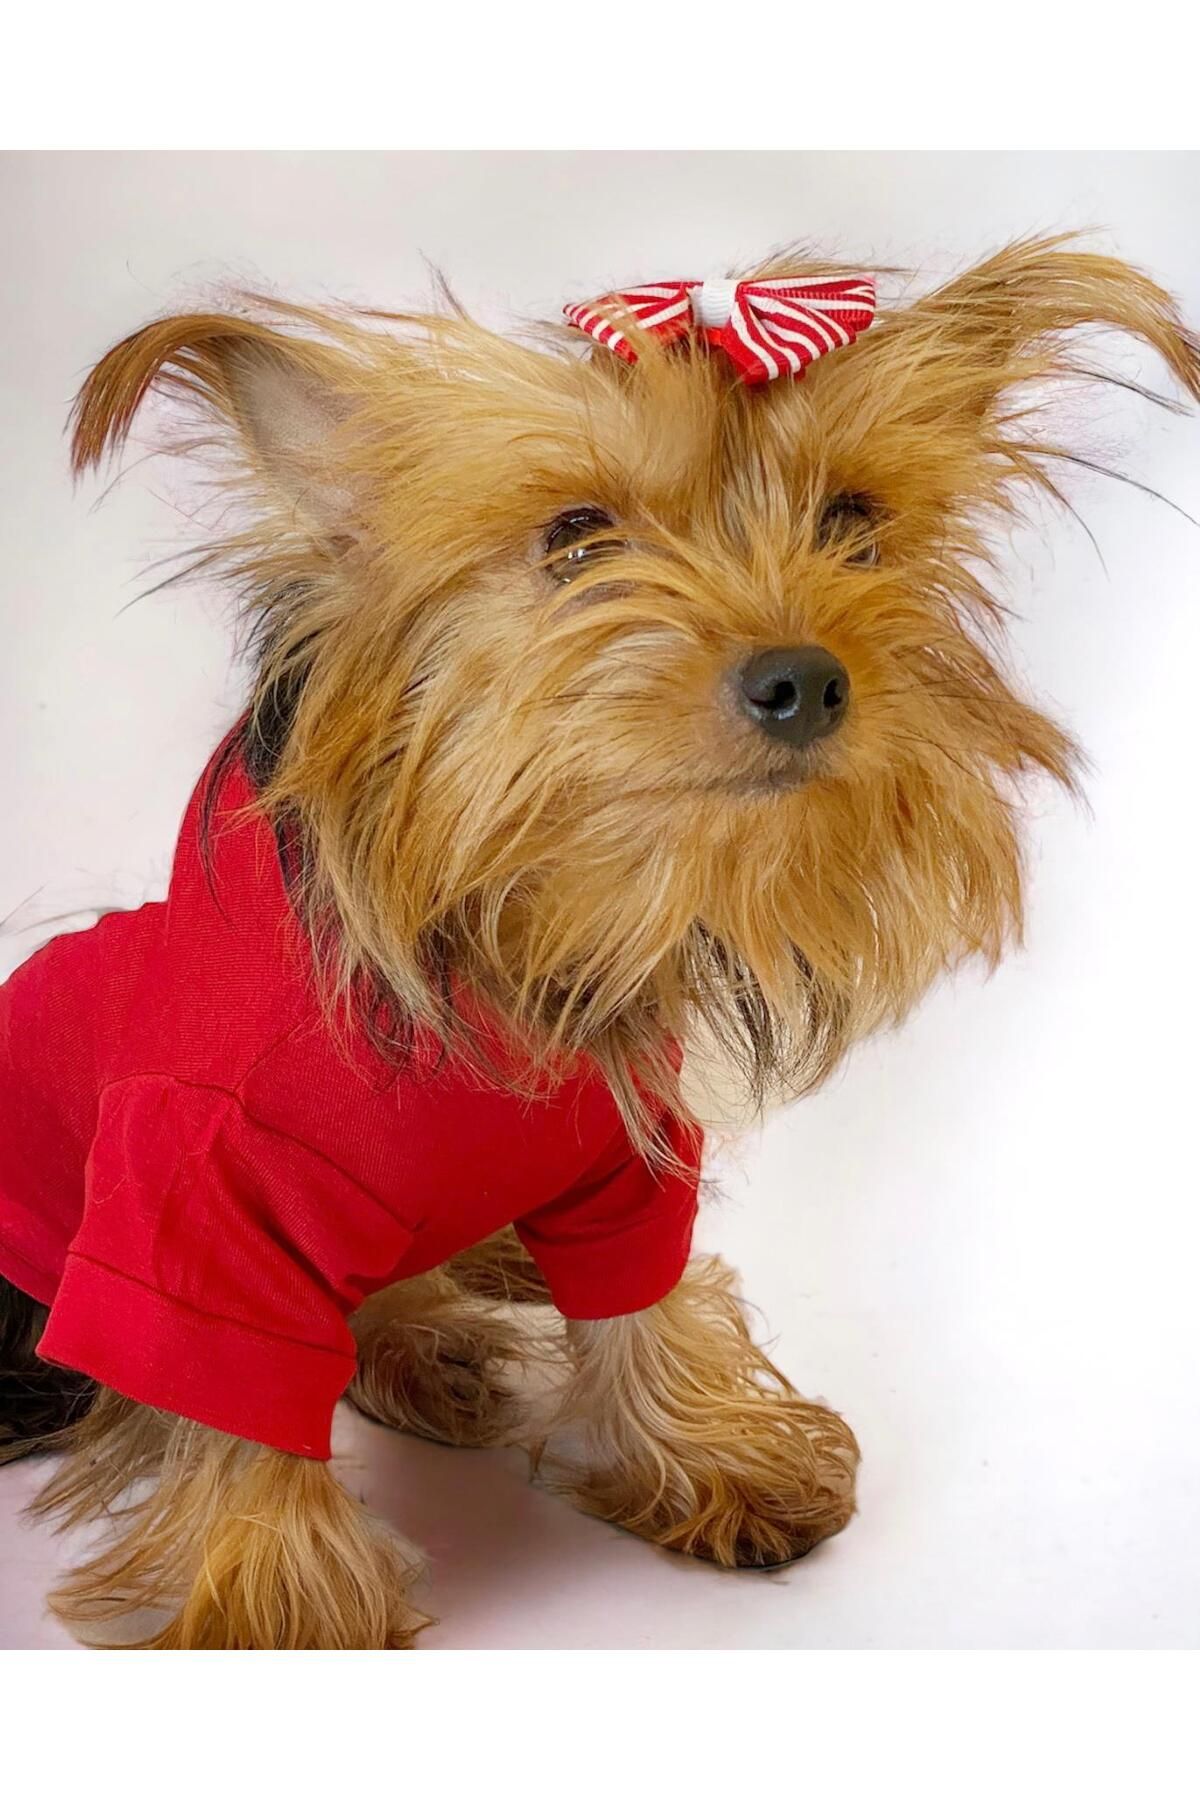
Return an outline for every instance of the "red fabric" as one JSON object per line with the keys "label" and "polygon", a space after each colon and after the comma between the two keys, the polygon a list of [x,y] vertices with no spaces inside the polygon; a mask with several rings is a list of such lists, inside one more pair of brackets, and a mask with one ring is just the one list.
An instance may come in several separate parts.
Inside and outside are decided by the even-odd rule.
{"label": "red fabric", "polygon": [[0,1273],[52,1308],[39,1351],[138,1400],[289,1452],[328,1457],[331,1413],[355,1366],[347,1315],[373,1290],[433,1267],[512,1221],[541,1268],[561,1312],[592,1319],[641,1310],[677,1283],[690,1250],[700,1139],[673,1119],[662,1123],[687,1173],[657,1173],[633,1150],[608,1089],[590,1064],[532,1100],[502,1091],[421,1041],[403,1069],[387,1067],[362,1039],[341,1044],[322,1019],[307,945],[287,898],[274,839],[238,764],[221,779],[207,871],[200,853],[201,782],[185,818],[167,899],[51,942],[0,988]]}

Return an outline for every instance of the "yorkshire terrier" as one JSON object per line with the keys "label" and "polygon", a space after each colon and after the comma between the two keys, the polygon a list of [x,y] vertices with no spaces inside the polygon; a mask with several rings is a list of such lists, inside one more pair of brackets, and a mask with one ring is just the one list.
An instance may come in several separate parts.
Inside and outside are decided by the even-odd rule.
{"label": "yorkshire terrier", "polygon": [[[1088,326],[1132,333],[1200,400],[1200,352],[1165,291],[1124,263],[1055,239],[1019,242],[923,297],[875,312],[873,283],[849,269],[790,255],[734,281],[668,281],[606,295],[520,343],[479,327],[449,302],[433,316],[319,312],[242,296],[225,311],[162,319],[109,350],[82,386],[73,420],[77,471],[121,446],[149,392],[173,398],[171,448],[214,453],[233,528],[189,565],[223,572],[244,600],[255,650],[253,695],[188,805],[167,899],[52,941],[0,989],[0,1451],[64,1450],[36,1506],[66,1523],[104,1520],[107,1534],[51,1599],[81,1636],[173,1648],[406,1647],[426,1620],[412,1597],[421,1559],[343,1489],[328,1466],[330,1414],[342,1393],[371,1418],[456,1445],[524,1444],[539,1472],[587,1511],[661,1545],[729,1567],[772,1567],[800,1557],[851,1520],[858,1449],[846,1422],[800,1395],[751,1338],[729,1270],[689,1254],[702,1142],[683,1053],[702,1041],[756,1106],[819,1084],[863,1035],[900,1019],[941,973],[971,956],[993,964],[1021,928],[1018,792],[1027,776],[1076,779],[1071,738],[1016,690],[1002,663],[1003,609],[987,588],[996,525],[1077,457],[1043,428],[1055,386],[1105,377],[1083,354]],[[519,1370],[537,1356],[558,1372],[532,1399]]]}

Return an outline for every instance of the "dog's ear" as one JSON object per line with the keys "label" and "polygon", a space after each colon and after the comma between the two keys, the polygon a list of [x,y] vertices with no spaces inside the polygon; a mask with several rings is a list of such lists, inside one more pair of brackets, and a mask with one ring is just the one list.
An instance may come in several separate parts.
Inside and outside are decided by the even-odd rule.
{"label": "dog's ear", "polygon": [[154,390],[183,399],[204,422],[203,436],[233,435],[242,461],[281,499],[307,516],[318,529],[343,528],[348,497],[339,475],[334,439],[348,412],[353,373],[352,360],[325,345],[282,333],[249,319],[223,314],[194,314],[169,318],[146,326],[110,349],[85,379],[72,412],[72,465],[77,475],[121,448],[146,397]]}
{"label": "dog's ear", "polygon": [[993,414],[1013,385],[1037,379],[1101,373],[1080,360],[1078,334],[1088,329],[1113,330],[1140,340],[1160,356],[1178,383],[1195,400],[1200,400],[1200,343],[1185,325],[1171,296],[1142,272],[1117,259],[1072,248],[1074,233],[1061,236],[1018,241],[890,317],[879,336],[887,341],[898,372],[903,368],[914,378],[906,386],[909,403],[934,409],[983,417]]}

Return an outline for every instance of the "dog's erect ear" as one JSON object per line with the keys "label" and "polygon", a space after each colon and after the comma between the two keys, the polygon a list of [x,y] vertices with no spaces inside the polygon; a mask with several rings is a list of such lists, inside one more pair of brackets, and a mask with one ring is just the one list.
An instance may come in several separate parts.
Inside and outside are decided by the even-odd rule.
{"label": "dog's erect ear", "polygon": [[322,344],[280,333],[254,321],[230,315],[194,313],[150,324],[110,349],[87,378],[75,402],[72,417],[72,466],[79,474],[122,446],[147,395],[154,389],[184,400],[205,420],[205,435],[212,436],[214,427],[235,433],[242,458],[275,495],[305,514],[320,530],[342,526],[348,497],[337,473],[331,441],[347,413],[352,366],[350,359]]}
{"label": "dog's erect ear", "polygon": [[1200,400],[1200,342],[1186,327],[1171,296],[1147,276],[1119,259],[1070,248],[1075,234],[1018,241],[892,316],[879,334],[914,378],[906,398],[920,407],[922,385],[929,408],[988,415],[1013,384],[1040,378],[1093,373],[1071,345],[1081,329],[1111,329],[1141,340],[1161,357],[1182,388],[1194,399]]}

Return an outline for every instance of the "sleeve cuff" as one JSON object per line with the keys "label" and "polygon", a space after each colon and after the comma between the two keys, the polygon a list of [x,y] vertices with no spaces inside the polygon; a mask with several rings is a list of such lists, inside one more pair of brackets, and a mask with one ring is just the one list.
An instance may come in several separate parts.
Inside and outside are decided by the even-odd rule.
{"label": "sleeve cuff", "polygon": [[669,1224],[659,1217],[616,1234],[566,1244],[545,1240],[530,1221],[516,1221],[516,1232],[544,1275],[555,1307],[564,1318],[581,1321],[606,1319],[640,1312],[662,1300],[678,1285],[690,1256],[697,1205],[695,1197]]}
{"label": "sleeve cuff", "polygon": [[134,1401],[168,1411],[229,1434],[300,1456],[328,1460],[333,1409],[356,1370],[354,1355],[307,1345],[205,1314],[74,1252],[69,1257],[37,1354],[89,1376]]}

